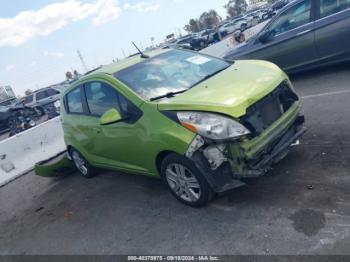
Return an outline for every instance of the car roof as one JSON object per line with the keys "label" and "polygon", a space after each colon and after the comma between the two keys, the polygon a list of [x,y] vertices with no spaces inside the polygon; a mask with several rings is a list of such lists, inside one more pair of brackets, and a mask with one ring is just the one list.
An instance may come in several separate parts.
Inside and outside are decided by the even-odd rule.
{"label": "car roof", "polygon": [[[113,74],[115,73],[131,66],[139,63],[145,60],[145,58],[141,58],[140,54],[136,54],[136,55],[129,57],[114,63],[107,65],[103,66],[100,68],[94,71],[87,75],[90,75],[98,73]],[[148,52],[144,53],[151,58],[170,51],[170,49],[158,49]]]}

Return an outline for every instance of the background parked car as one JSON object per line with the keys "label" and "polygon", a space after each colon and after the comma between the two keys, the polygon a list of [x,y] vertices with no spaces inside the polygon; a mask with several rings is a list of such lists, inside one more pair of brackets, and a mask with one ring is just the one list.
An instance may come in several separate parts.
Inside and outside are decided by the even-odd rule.
{"label": "background parked car", "polygon": [[57,115],[57,109],[61,95],[60,91],[50,87],[38,90],[31,94],[27,96],[23,99],[23,104],[26,106],[34,108],[38,113],[40,117],[46,113],[48,114],[49,118],[51,118]]}
{"label": "background parked car", "polygon": [[238,30],[240,30],[239,26],[234,22],[230,22],[226,24],[225,24],[219,28],[220,33],[224,35],[228,35],[233,33]]}
{"label": "background parked car", "polygon": [[268,19],[269,15],[268,17],[268,10],[264,9],[261,9],[254,12],[255,17],[256,15],[259,19],[259,22],[266,21],[264,20]]}
{"label": "background parked car", "polygon": [[204,30],[198,33],[193,34],[193,36],[190,44],[193,49],[196,50],[200,50],[206,47],[210,44],[214,43],[216,40],[215,36],[216,32],[216,30],[212,29],[206,29],[208,30]]}
{"label": "background parked car", "polygon": [[12,136],[36,125],[37,117],[34,109],[23,105],[13,103],[7,106],[0,106],[0,133],[10,130],[10,136]]}
{"label": "background parked car", "polygon": [[238,18],[231,21],[237,25],[237,29],[238,27],[242,32],[246,30],[249,27],[248,22],[245,18]]}
{"label": "background parked car", "polygon": [[18,103],[18,99],[16,98],[13,98],[0,102],[0,106],[5,106],[3,107],[9,106],[16,103],[17,101]]}
{"label": "background parked car", "polygon": [[256,26],[259,22],[260,20],[259,16],[254,13],[250,13],[252,14],[249,14],[243,17],[245,18],[247,22],[247,26],[250,27]]}
{"label": "background parked car", "polygon": [[297,0],[292,2],[281,10],[263,29],[260,33],[250,39],[244,44],[227,52],[225,59],[261,59],[271,61],[290,72],[299,71],[350,60],[350,0],[339,1],[335,0],[321,0],[319,4],[318,1],[306,0]]}

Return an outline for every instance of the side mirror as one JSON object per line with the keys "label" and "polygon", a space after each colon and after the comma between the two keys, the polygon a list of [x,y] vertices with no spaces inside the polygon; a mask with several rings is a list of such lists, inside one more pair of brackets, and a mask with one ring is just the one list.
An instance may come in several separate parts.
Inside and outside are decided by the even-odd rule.
{"label": "side mirror", "polygon": [[263,32],[259,37],[259,41],[262,43],[265,43],[269,41],[271,39],[272,35],[271,31],[267,31]]}
{"label": "side mirror", "polygon": [[118,122],[122,120],[122,118],[120,114],[115,108],[111,108],[102,115],[100,119],[100,124],[103,125],[107,125],[112,124]]}

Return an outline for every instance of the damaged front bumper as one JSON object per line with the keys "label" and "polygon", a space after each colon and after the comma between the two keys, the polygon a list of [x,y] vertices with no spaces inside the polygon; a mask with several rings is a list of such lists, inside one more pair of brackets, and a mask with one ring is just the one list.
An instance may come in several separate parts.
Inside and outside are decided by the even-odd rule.
{"label": "damaged front bumper", "polygon": [[206,177],[208,182],[212,187],[215,192],[222,192],[244,185],[241,179],[257,177],[264,175],[270,169],[272,164],[276,163],[283,159],[289,151],[291,145],[298,141],[301,136],[307,131],[304,125],[304,116],[300,115],[301,104],[297,102],[281,117],[261,134],[251,139],[247,139],[240,141],[221,143],[220,144],[214,143],[207,144],[203,139],[197,136],[187,152],[186,156],[191,159]]}

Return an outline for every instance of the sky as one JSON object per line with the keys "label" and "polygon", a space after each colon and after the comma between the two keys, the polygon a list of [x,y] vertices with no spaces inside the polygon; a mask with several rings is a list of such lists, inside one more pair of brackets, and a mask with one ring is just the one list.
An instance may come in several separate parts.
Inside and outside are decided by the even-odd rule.
{"label": "sky", "polygon": [[23,0],[0,0],[0,63],[0,85],[11,85],[17,95],[22,96],[27,89],[35,90],[65,80],[65,72],[76,69],[80,72],[84,72],[83,66],[78,57],[77,49],[82,55],[89,70],[102,64],[109,64],[115,59],[122,59],[126,55],[136,52],[131,44],[131,40],[142,47],[151,46],[151,37],[155,38],[155,44],[163,41],[166,35],[179,32],[190,19],[199,17],[202,12],[214,9],[223,17],[227,17],[223,7],[229,0],[60,0],[37,0],[33,1]]}

